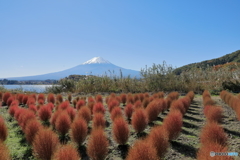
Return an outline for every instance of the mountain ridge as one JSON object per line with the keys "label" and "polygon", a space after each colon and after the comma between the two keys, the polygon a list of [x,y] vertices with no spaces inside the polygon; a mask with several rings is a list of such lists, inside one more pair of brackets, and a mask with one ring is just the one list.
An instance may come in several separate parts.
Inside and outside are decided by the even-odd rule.
{"label": "mountain ridge", "polygon": [[216,58],[212,59],[199,62],[188,64],[181,67],[176,68],[174,71],[175,74],[180,75],[182,72],[187,71],[195,67],[197,68],[201,68],[206,69],[208,66],[223,65],[227,63],[234,62],[240,63],[240,50],[237,50],[237,51],[227,54],[218,58]]}
{"label": "mountain ridge", "polygon": [[[58,80],[69,76],[70,75],[86,75],[105,76],[103,75],[111,76],[115,75],[116,76],[121,76],[126,77],[128,76],[133,77],[140,78],[140,72],[135,70],[127,69],[117,66],[104,59],[100,57],[95,57],[77,66],[61,71],[45,74],[32,76],[16,77],[5,78],[5,79],[12,80],[24,81],[29,80],[45,80],[49,79],[54,80]],[[121,73],[120,71],[121,69]]]}

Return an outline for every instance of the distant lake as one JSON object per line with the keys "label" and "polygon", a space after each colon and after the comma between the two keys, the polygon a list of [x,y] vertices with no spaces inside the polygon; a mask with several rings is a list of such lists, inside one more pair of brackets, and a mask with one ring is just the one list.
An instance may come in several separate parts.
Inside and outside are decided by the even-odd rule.
{"label": "distant lake", "polygon": [[41,93],[41,92],[45,92],[46,88],[46,87],[50,87],[53,85],[0,85],[1,86],[2,86],[7,89],[20,89],[24,91],[31,91]]}

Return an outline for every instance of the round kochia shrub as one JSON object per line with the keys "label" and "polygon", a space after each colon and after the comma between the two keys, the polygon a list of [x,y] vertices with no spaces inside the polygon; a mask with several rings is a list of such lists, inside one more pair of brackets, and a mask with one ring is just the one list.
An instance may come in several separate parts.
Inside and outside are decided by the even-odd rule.
{"label": "round kochia shrub", "polygon": [[157,118],[159,114],[159,110],[155,102],[153,101],[150,103],[149,103],[146,109],[146,114],[147,112],[149,122],[151,122],[157,119]]}
{"label": "round kochia shrub", "polygon": [[88,127],[86,121],[82,118],[76,118],[73,122],[71,126],[71,139],[80,147],[86,138],[88,130]]}
{"label": "round kochia shrub", "polygon": [[78,115],[78,117],[82,117],[87,123],[92,119],[91,110],[88,108],[90,107],[84,106],[79,110]]}
{"label": "round kochia shrub", "polygon": [[114,107],[111,113],[111,118],[113,122],[114,120],[114,119],[118,117],[122,117],[123,115],[122,111],[120,107]]}
{"label": "round kochia shrub", "polygon": [[125,106],[124,113],[125,111],[125,115],[129,120],[132,116],[132,114],[134,110],[133,105],[130,103],[129,103]]}
{"label": "round kochia shrub", "polygon": [[93,117],[93,125],[92,123],[93,129],[100,128],[105,128],[105,125],[106,121],[103,114],[101,113],[95,113]]}
{"label": "round kochia shrub", "polygon": [[7,137],[8,134],[6,125],[5,124],[4,120],[0,115],[0,144],[1,142],[1,141],[5,141]]}
{"label": "round kochia shrub", "polygon": [[47,105],[43,106],[39,109],[38,115],[39,117],[42,121],[48,121],[51,117],[52,113],[51,108]]}
{"label": "round kochia shrub", "polygon": [[225,133],[223,128],[215,122],[210,122],[212,123],[207,123],[203,128],[201,132],[200,139],[201,142],[203,146],[206,145],[210,144],[211,143],[216,143],[222,146],[227,146],[227,137],[226,133]]}
{"label": "round kochia shrub", "polygon": [[61,135],[63,136],[66,135],[67,132],[69,131],[71,123],[71,120],[68,114],[66,113],[68,112],[62,111],[58,117],[57,115],[56,123],[55,125],[56,129],[60,134]]}
{"label": "round kochia shrub", "polygon": [[167,130],[168,134],[168,136],[169,140],[173,140],[173,139],[177,138],[182,129],[181,128],[183,123],[182,120],[182,113],[178,110],[173,110],[172,112],[171,110],[167,117],[163,120],[163,124],[162,126]]}
{"label": "round kochia shrub", "polygon": [[132,116],[132,122],[131,120],[132,125],[136,132],[140,133],[141,132],[145,129],[148,123],[148,118],[146,113],[144,109],[136,109]]}
{"label": "round kochia shrub", "polygon": [[55,102],[55,98],[54,94],[50,93],[49,93],[47,97],[48,104],[49,103],[50,103],[54,104]]}
{"label": "round kochia shrub", "polygon": [[152,145],[156,148],[158,156],[161,157],[165,156],[164,155],[167,151],[167,149],[169,145],[168,138],[168,134],[167,130],[164,127],[160,126],[156,126],[158,127],[154,127],[149,134],[148,139]]}
{"label": "round kochia shrub", "polygon": [[38,131],[43,128],[43,127],[40,122],[35,119],[30,120],[29,122],[27,122],[24,132],[27,140],[29,144],[32,144],[35,137]]}
{"label": "round kochia shrub", "polygon": [[64,145],[57,150],[57,151],[54,155],[54,160],[79,160],[80,158],[80,157],[77,150],[70,144],[66,144],[68,145]]}
{"label": "round kochia shrub", "polygon": [[7,104],[7,100],[11,97],[11,94],[8,92],[4,93],[3,96],[2,101],[6,104]]}
{"label": "round kochia shrub", "polygon": [[115,141],[119,144],[122,145],[126,144],[127,141],[129,136],[129,130],[127,122],[125,121],[123,117],[117,117],[116,119],[115,117],[113,124],[113,128],[112,128]]}
{"label": "round kochia shrub", "polygon": [[101,128],[96,128],[98,129],[93,129],[93,130],[88,141],[87,148],[87,153],[89,157],[93,160],[104,160],[106,156],[107,156],[109,143],[107,138],[105,134],[103,129]]}
{"label": "round kochia shrub", "polygon": [[5,143],[4,144],[1,140],[0,143],[0,153],[1,157],[0,155],[0,160],[11,160],[11,158],[9,150]]}
{"label": "round kochia shrub", "polygon": [[159,156],[158,158],[157,153],[155,146],[154,148],[153,146],[149,141],[145,140],[137,140],[134,144],[132,148],[129,150],[128,155],[126,159],[127,160],[159,160]]}
{"label": "round kochia shrub", "polygon": [[42,129],[41,131],[40,129],[36,136],[33,143],[33,149],[35,154],[37,158],[44,160],[52,160],[53,156],[53,155],[57,150],[59,143],[58,137],[56,133],[49,129]]}
{"label": "round kochia shrub", "polygon": [[101,113],[104,114],[105,113],[105,109],[102,103],[98,102],[99,103],[95,103],[93,107],[93,114],[97,113]]}

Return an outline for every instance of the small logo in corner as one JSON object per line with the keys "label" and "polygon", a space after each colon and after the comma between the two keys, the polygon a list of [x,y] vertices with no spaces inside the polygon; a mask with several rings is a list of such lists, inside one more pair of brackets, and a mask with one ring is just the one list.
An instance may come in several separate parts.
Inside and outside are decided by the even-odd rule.
{"label": "small logo in corner", "polygon": [[210,154],[211,157],[214,157],[215,156],[215,152],[211,151]]}

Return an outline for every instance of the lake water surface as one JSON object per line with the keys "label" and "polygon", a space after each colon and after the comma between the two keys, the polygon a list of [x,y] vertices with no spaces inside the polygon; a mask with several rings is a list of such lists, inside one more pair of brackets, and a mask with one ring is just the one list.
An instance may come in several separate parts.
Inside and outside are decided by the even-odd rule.
{"label": "lake water surface", "polygon": [[31,91],[41,93],[41,92],[45,92],[46,88],[46,87],[50,87],[53,85],[0,85],[1,86],[2,86],[7,89],[20,89],[24,91]]}

